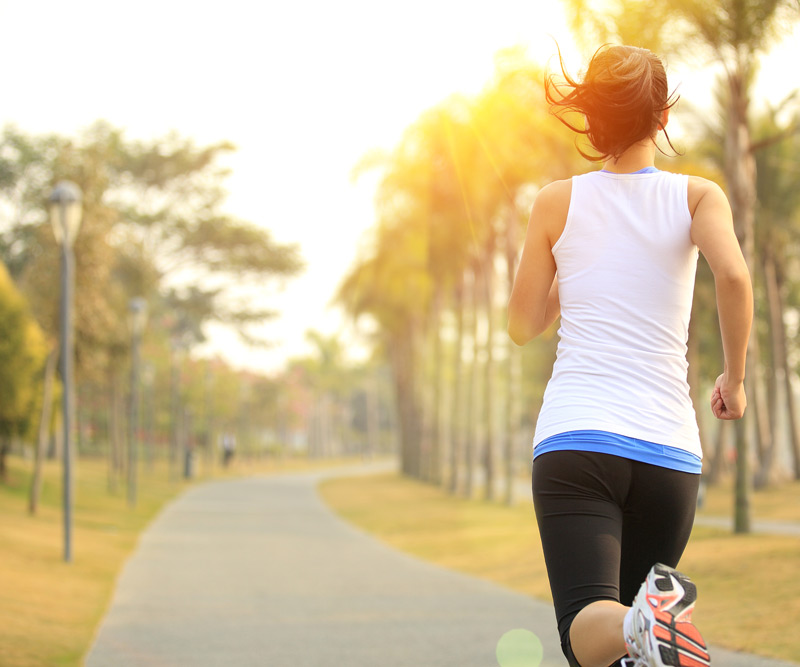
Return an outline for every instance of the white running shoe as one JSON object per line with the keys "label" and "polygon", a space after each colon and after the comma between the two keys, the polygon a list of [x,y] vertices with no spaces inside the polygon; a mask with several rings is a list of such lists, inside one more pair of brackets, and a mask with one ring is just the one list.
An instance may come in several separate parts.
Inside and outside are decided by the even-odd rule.
{"label": "white running shoe", "polygon": [[623,658],[622,663],[625,667],[709,667],[710,660],[706,645],[700,633],[690,621],[696,598],[696,587],[687,576],[663,564],[656,564],[649,572],[632,605],[630,627],[625,638],[629,657]]}

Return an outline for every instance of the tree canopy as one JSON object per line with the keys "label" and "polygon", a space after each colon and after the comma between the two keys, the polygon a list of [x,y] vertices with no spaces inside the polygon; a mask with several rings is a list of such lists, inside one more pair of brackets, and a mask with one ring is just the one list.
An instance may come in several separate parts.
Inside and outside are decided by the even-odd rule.
{"label": "tree canopy", "polygon": [[[79,373],[102,365],[102,350],[108,355],[127,347],[127,304],[133,296],[146,298],[152,320],[172,329],[171,335],[190,345],[205,339],[205,324],[212,320],[230,326],[249,342],[256,340],[251,328],[276,314],[269,307],[269,280],[289,278],[303,268],[297,246],[276,243],[263,220],[259,226],[224,212],[226,171],[217,162],[235,147],[225,142],[202,147],[176,134],[145,141],[127,139],[123,131],[99,121],[74,138],[53,135],[29,136],[10,126],[0,136],[0,255],[30,300],[37,319],[52,338],[57,320],[55,293],[58,257],[47,218],[46,197],[53,182],[63,179],[73,180],[83,192],[83,221],[76,243],[76,338]],[[257,285],[259,299],[252,297]]]}

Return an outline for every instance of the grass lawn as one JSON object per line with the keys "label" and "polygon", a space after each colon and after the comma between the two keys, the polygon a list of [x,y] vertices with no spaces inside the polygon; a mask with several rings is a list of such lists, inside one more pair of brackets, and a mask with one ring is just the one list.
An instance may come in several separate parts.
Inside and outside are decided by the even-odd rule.
{"label": "grass lawn", "polygon": [[[787,521],[800,522],[800,482],[787,483],[750,493],[750,502],[753,519]],[[733,486],[731,482],[726,482],[708,490],[698,514],[702,515],[731,517],[733,512]]]}
{"label": "grass lawn", "polygon": [[76,665],[80,663],[109,600],[117,574],[125,558],[134,547],[137,535],[165,501],[181,491],[182,485],[166,483],[166,475],[141,481],[138,507],[128,510],[124,490],[110,496],[107,490],[106,464],[102,461],[78,461],[76,467],[71,564],[63,561],[63,517],[60,507],[60,463],[47,462],[42,496],[37,516],[30,516],[27,511],[27,497],[30,480],[30,463],[11,457],[8,482],[0,486],[0,553],[0,625],[3,629],[2,662],[11,665]]}
{"label": "grass lawn", "polygon": [[[444,566],[467,572],[541,599],[551,599],[531,502],[509,507],[495,503],[456,499],[440,489],[394,475],[381,476],[326,480],[320,488],[325,501],[343,517],[395,547]],[[800,537],[755,535],[737,536],[722,530],[696,527],[680,566],[696,581],[700,598],[694,617],[708,642],[729,648],[800,662],[800,635],[794,634],[800,618]],[[753,497],[754,514],[758,519],[796,518],[800,484],[794,483]],[[732,507],[729,486],[710,490],[705,505],[706,511]]]}
{"label": "grass lawn", "polygon": [[[61,466],[59,462],[47,462],[39,511],[35,517],[28,515],[28,492],[33,463],[9,456],[9,475],[6,483],[0,483],[0,641],[0,664],[17,667],[71,665],[81,665],[109,603],[117,577],[126,559],[135,548],[139,534],[167,502],[186,488],[187,482],[170,481],[166,464],[162,464],[151,473],[141,470],[139,478],[137,508],[128,508],[124,485],[114,494],[109,494],[106,460],[79,460],[75,467],[72,554],[72,563],[63,562],[63,517],[61,509]],[[306,460],[273,461],[246,466],[237,460],[230,470],[215,470],[215,478],[281,471],[310,467]]]}

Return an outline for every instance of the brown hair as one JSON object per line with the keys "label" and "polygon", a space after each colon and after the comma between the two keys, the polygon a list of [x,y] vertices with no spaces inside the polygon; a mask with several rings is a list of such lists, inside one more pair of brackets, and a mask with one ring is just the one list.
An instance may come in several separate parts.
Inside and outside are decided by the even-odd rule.
{"label": "brown hair", "polygon": [[[663,130],[669,146],[677,153],[661,122],[662,112],[672,107],[678,99],[674,92],[669,94],[666,75],[661,59],[646,49],[628,46],[606,45],[596,51],[590,62],[582,81],[578,82],[567,73],[559,47],[559,60],[564,82],[555,82],[555,74],[545,77],[545,96],[551,107],[551,112],[565,125],[574,131],[587,137],[599,155],[590,155],[577,147],[582,156],[592,161],[603,161],[621,156],[629,147],[649,137],[653,137],[659,129]],[[570,112],[578,112],[586,118],[586,127],[576,126],[563,116]]]}

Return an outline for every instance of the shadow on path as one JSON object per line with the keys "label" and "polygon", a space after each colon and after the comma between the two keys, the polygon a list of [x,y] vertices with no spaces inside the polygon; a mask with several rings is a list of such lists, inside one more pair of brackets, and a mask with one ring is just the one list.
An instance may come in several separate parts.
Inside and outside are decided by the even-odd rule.
{"label": "shadow on path", "polygon": [[[373,667],[498,667],[495,652],[498,640],[509,630],[527,628],[540,637],[545,652],[541,667],[563,666],[551,605],[480,580],[443,569],[393,550],[336,517],[318,498],[316,484],[327,472],[208,483],[193,488],[169,505],[143,535],[138,548],[124,568],[112,604],[87,659],[88,667],[166,666]],[[716,650],[715,664],[730,667],[777,667],[788,664]],[[378,468],[341,469],[336,475]]]}

